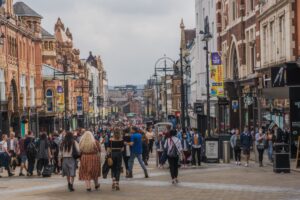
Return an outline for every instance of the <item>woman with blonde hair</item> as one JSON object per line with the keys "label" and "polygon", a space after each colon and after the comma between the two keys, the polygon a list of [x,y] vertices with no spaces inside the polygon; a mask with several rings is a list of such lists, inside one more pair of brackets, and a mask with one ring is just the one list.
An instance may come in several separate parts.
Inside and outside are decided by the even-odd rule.
{"label": "woman with blonde hair", "polygon": [[93,180],[95,185],[95,189],[98,190],[100,187],[100,183],[99,185],[98,178],[100,177],[101,173],[100,164],[101,166],[100,159],[100,154],[101,150],[99,142],[95,140],[94,136],[93,135],[90,131],[86,131],[82,136],[80,140],[79,147],[81,154],[80,164],[79,175],[79,180],[85,181],[88,193],[89,192],[91,191],[91,180]]}

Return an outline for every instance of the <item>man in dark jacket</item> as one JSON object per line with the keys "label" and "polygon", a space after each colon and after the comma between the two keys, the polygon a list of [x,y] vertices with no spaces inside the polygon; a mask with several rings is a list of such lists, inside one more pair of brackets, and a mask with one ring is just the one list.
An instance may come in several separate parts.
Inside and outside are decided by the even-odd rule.
{"label": "man in dark jacket", "polygon": [[248,167],[249,165],[250,153],[250,149],[252,145],[252,136],[250,132],[249,133],[248,128],[245,127],[244,131],[241,135],[241,145],[243,150],[243,154],[244,154],[246,158],[246,162],[245,166]]}
{"label": "man in dark jacket", "polygon": [[35,164],[36,156],[37,152],[34,139],[33,132],[29,131],[27,136],[26,137],[24,141],[24,150],[25,150],[28,162],[27,176],[32,176]]}

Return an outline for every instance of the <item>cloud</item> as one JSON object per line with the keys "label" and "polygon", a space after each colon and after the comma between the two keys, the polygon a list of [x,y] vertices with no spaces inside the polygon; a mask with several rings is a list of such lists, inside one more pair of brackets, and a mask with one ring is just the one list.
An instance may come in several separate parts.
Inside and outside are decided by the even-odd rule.
{"label": "cloud", "polygon": [[45,18],[43,20],[43,25],[48,31],[53,33],[54,29],[54,25],[58,17],[61,17],[66,27],[69,27],[73,35],[75,48],[79,48],[81,52],[81,57],[86,58],[90,50],[95,54],[99,54],[103,60],[107,72],[110,85],[128,84],[144,84],[149,77],[154,73],[154,65],[157,59],[166,54],[173,59],[177,59],[179,53],[180,31],[179,26],[181,18],[183,18],[187,27],[193,28],[194,24],[194,0],[22,0]]}

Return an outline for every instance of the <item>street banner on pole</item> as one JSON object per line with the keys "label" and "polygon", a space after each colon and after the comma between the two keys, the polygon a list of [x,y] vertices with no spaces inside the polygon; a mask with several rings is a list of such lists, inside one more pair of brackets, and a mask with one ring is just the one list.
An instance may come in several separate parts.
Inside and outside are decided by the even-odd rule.
{"label": "street banner on pole", "polygon": [[222,62],[220,53],[218,52],[213,52],[211,53],[210,72],[210,83],[211,81],[210,95],[213,97],[224,97],[224,74]]}
{"label": "street banner on pole", "polygon": [[64,112],[64,91],[62,86],[57,86],[57,108],[56,106],[57,112]]}

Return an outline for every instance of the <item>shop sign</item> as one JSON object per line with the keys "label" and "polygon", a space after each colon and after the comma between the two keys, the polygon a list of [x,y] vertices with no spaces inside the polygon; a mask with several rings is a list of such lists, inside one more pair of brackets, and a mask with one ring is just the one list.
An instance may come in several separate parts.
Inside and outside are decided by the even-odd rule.
{"label": "shop sign", "polygon": [[232,100],[232,108],[234,111],[235,113],[237,111],[239,107],[239,103],[238,100]]}
{"label": "shop sign", "polygon": [[204,115],[204,107],[203,103],[194,103],[194,111],[195,113],[200,115]]}
{"label": "shop sign", "polygon": [[211,85],[210,92],[211,96],[216,97],[223,97],[224,95],[224,71],[221,59],[221,56],[219,52],[213,52],[211,53],[210,72],[210,77]]}
{"label": "shop sign", "polygon": [[57,86],[57,93],[63,93],[63,87],[61,86]]}

